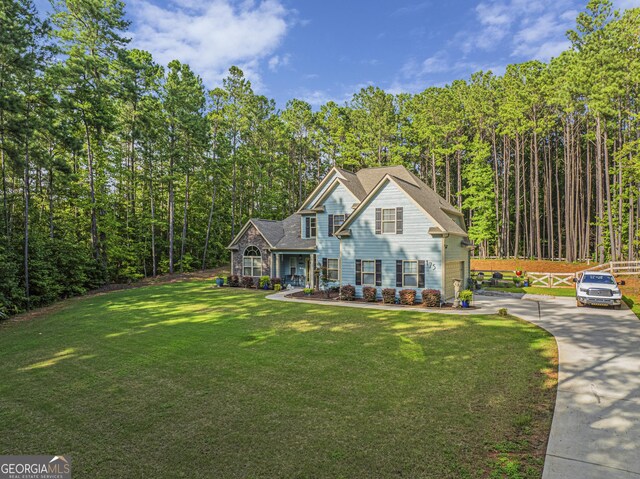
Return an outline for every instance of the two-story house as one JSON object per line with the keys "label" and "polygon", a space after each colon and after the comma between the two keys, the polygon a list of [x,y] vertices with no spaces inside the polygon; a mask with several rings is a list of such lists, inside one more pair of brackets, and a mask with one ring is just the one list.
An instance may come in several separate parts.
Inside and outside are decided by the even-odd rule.
{"label": "two-story house", "polygon": [[377,286],[380,294],[381,288],[416,289],[418,300],[422,289],[439,289],[447,299],[453,296],[453,279],[461,279],[465,286],[469,275],[470,252],[474,248],[468,238],[462,214],[412,173],[402,166],[361,169],[356,174],[334,167],[310,195],[296,213],[281,221],[250,219],[230,244],[232,273],[241,276],[262,276],[281,277],[285,283],[300,286],[318,287],[318,266],[326,267],[333,285],[355,285],[357,297],[362,295],[362,286]]}

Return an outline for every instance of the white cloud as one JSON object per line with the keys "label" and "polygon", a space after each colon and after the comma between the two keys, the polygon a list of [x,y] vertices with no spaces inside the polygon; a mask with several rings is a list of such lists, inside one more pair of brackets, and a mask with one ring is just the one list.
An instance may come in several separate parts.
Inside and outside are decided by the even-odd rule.
{"label": "white cloud", "polygon": [[520,60],[537,59],[545,61],[570,46],[565,36],[566,31],[573,27],[577,14],[571,0],[486,0],[479,4],[473,11],[476,20],[481,27],[473,33],[461,32],[454,37],[454,44],[458,46],[465,55],[477,50],[507,50],[512,57],[516,57]]}
{"label": "white cloud", "polygon": [[268,62],[268,66],[270,70],[275,72],[281,67],[288,66],[290,59],[290,54],[285,54],[281,56],[277,55],[271,57]]}
{"label": "white cloud", "polygon": [[[231,65],[236,65],[243,69],[247,77],[259,85],[261,62],[275,52],[285,36],[292,21],[291,14],[278,0],[246,1],[239,3],[229,0],[214,0],[210,2],[202,2],[195,0],[179,0],[167,6],[159,6],[148,0],[132,2],[133,30],[132,46],[150,51],[158,63],[165,64],[174,59],[189,64],[195,72],[202,76],[208,86],[219,83]],[[275,67],[288,62],[288,56],[278,57]]]}

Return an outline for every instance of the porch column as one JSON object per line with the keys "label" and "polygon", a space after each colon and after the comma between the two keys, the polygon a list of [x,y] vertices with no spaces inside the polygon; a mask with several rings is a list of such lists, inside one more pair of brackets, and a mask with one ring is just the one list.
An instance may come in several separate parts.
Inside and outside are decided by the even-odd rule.
{"label": "porch column", "polygon": [[312,253],[310,256],[310,288],[315,288],[315,273],[314,275],[315,269],[315,257],[316,255]]}
{"label": "porch column", "polygon": [[276,256],[276,271],[275,276],[277,277],[281,277],[281,254],[277,253]]}

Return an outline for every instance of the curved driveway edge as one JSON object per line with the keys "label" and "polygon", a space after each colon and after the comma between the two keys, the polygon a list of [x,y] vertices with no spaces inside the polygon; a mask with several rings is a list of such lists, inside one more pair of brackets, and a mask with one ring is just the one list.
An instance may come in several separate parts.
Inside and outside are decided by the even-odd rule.
{"label": "curved driveway edge", "polygon": [[[544,328],[556,338],[559,355],[559,372],[557,398],[545,460],[543,479],[640,479],[640,321],[629,309],[615,310],[596,308],[577,308],[573,298],[559,298],[528,295],[521,299],[481,296],[477,295],[474,301],[481,308],[472,311],[428,310],[422,311],[449,314],[492,314],[499,308],[507,308],[509,313]],[[305,303],[390,310],[399,311],[397,307],[356,303],[335,303],[287,298],[289,291],[267,296],[271,299]]]}

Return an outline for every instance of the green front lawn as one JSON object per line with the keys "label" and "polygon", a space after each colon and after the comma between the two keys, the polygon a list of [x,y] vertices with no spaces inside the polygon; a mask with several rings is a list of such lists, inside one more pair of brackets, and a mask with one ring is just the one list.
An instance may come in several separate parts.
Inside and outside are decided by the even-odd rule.
{"label": "green front lawn", "polygon": [[482,288],[489,291],[499,291],[517,293],[522,293],[553,296],[572,297],[576,297],[576,292],[575,288],[558,287],[552,288],[535,286],[525,287],[492,287],[489,286]]}
{"label": "green front lawn", "polygon": [[414,478],[539,477],[555,399],[556,341],[541,329],[511,317],[426,314],[414,311],[379,311],[266,301],[262,292],[212,288],[209,282],[192,281],[127,290],[70,301],[40,317],[0,324],[0,454],[63,454],[72,457],[75,478],[320,477],[403,477]]}

